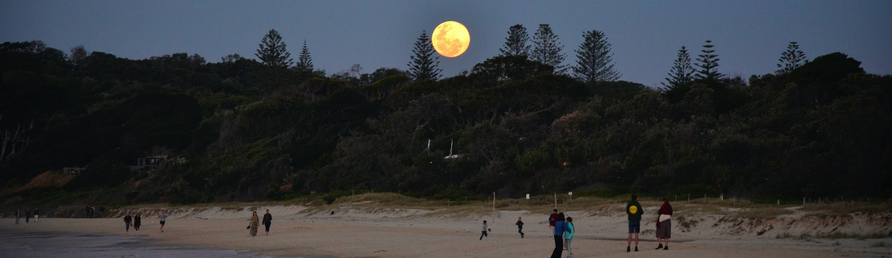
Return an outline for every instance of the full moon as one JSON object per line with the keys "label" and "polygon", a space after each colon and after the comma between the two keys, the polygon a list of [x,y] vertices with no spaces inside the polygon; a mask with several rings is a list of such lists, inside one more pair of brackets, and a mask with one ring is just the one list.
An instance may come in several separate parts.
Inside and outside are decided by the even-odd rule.
{"label": "full moon", "polygon": [[436,51],[443,56],[453,58],[461,55],[468,49],[470,42],[470,36],[466,27],[459,22],[451,21],[446,21],[437,26],[433,32],[431,37],[432,43]]}

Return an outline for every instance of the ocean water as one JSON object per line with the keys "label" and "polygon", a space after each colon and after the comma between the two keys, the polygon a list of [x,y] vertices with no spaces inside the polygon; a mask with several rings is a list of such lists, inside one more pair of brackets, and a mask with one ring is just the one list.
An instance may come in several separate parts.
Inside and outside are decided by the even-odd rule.
{"label": "ocean water", "polygon": [[130,236],[112,236],[81,234],[60,233],[4,232],[0,231],[0,257],[31,258],[59,257],[72,258],[87,257],[91,258],[106,257],[180,257],[203,258],[251,258],[272,257],[259,255],[248,251],[200,249],[194,249],[186,247],[168,246],[162,246],[142,237]]}

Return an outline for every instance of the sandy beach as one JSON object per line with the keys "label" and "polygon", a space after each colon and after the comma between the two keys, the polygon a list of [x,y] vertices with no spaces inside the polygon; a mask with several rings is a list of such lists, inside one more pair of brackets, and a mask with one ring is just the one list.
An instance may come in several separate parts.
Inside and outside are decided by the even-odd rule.
{"label": "sandy beach", "polygon": [[[151,245],[221,250],[233,250],[274,256],[305,257],[545,257],[550,255],[554,243],[546,221],[548,211],[498,210],[494,213],[467,211],[457,208],[418,209],[414,208],[381,207],[369,202],[358,202],[338,205],[310,207],[298,205],[255,206],[229,207],[174,208],[153,207],[112,210],[113,218],[90,219],[74,218],[41,218],[39,222],[15,225],[13,218],[0,219],[0,231],[9,235],[39,233],[134,237],[151,240]],[[639,252],[626,253],[626,216],[619,212],[607,212],[603,210],[571,209],[565,213],[572,217],[577,231],[572,247],[574,257],[892,257],[892,238],[809,238],[797,237],[806,233],[819,235],[821,230],[831,231],[890,232],[889,214],[871,215],[850,215],[835,230],[797,218],[801,212],[774,217],[769,221],[758,219],[732,219],[728,216],[677,212],[669,250],[653,250],[656,246],[651,218],[644,215]],[[267,208],[274,217],[269,236],[264,235],[262,225],[257,237],[251,237],[246,229],[253,208],[261,217]],[[129,212],[143,212],[143,225],[140,231],[125,231],[121,213]],[[170,213],[164,232],[160,232],[157,212],[162,208]],[[481,222],[486,219],[493,231],[485,238],[479,241]],[[524,218],[526,238],[521,238],[515,225],[518,216]],[[656,210],[655,206],[645,205],[645,211]]]}

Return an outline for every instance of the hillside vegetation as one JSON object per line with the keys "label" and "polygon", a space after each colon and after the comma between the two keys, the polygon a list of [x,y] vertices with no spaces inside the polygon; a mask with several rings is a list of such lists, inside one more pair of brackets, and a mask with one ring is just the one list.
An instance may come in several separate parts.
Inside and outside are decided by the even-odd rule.
{"label": "hillside vegetation", "polygon": [[[23,202],[114,202],[124,204],[163,202],[184,203],[279,200],[315,193],[335,195],[353,190],[397,192],[414,197],[445,198],[499,196],[512,198],[572,191],[593,193],[667,195],[718,195],[771,199],[887,197],[892,190],[892,76],[866,74],[858,61],[838,52],[820,56],[787,74],[699,80],[664,91],[625,81],[583,83],[570,76],[552,73],[552,67],[522,58],[493,57],[477,65],[469,72],[436,81],[414,82],[401,70],[384,68],[361,76],[333,76],[287,68],[270,67],[249,59],[238,58],[212,63],[197,55],[181,53],[135,61],[96,51],[81,60],[69,61],[64,52],[29,42],[0,44],[0,180],[4,199],[21,196]],[[66,183],[25,186],[49,170],[59,174],[65,166],[85,169]],[[168,158],[160,165],[131,170],[139,158],[160,155]],[[47,198],[46,193],[79,198]]]}

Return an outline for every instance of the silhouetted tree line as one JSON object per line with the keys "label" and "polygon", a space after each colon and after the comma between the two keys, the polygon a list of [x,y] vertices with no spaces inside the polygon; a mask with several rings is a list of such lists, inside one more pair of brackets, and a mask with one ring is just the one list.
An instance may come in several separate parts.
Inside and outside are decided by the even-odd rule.
{"label": "silhouetted tree line", "polygon": [[[426,33],[418,38],[408,71],[385,67],[364,75],[358,71],[332,77],[314,69],[305,41],[297,64],[293,64],[278,32],[265,35],[257,54],[258,61],[231,54],[215,64],[195,54],[179,53],[135,61],[75,46],[69,56],[38,41],[0,44],[0,179],[4,188],[23,185],[38,174],[67,167],[87,167],[67,186],[39,191],[90,192],[88,199],[117,199],[133,202],[171,201],[181,203],[239,200],[281,199],[308,193],[353,190],[394,191],[416,196],[451,197],[496,193],[505,196],[599,189],[656,194],[715,193],[753,197],[872,196],[892,194],[892,147],[892,77],[866,74],[855,59],[836,52],[807,61],[794,41],[782,55],[778,72],[744,79],[720,74],[713,44],[707,40],[695,69],[685,47],[681,48],[663,89],[648,88],[638,83],[622,81],[613,67],[607,35],[598,31],[583,32],[584,42],[576,52],[579,61],[572,69],[561,66],[560,45],[548,26],[542,24],[528,47],[526,28],[512,25],[501,54],[475,65],[469,72],[441,79]],[[157,168],[132,171],[127,167],[146,154],[185,158],[185,163],[169,162]]]}

